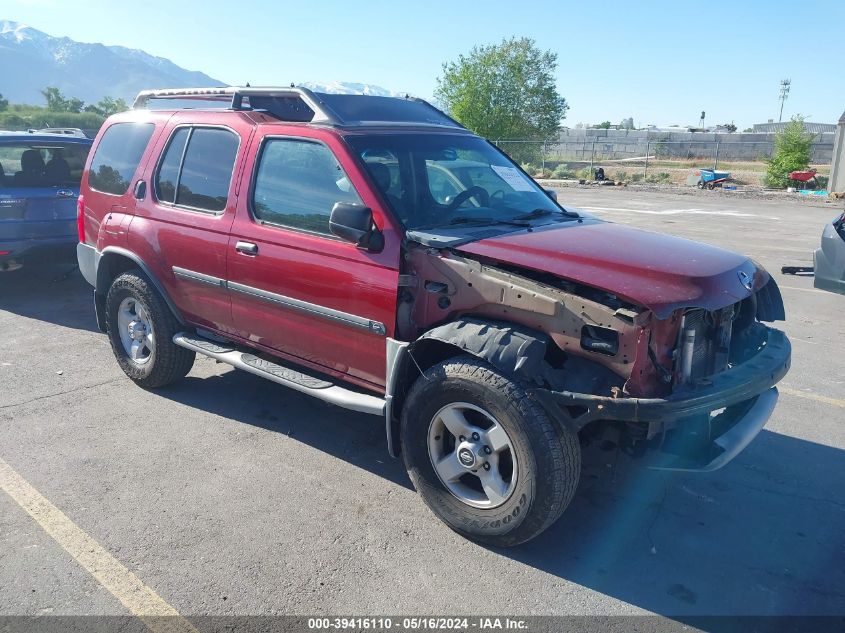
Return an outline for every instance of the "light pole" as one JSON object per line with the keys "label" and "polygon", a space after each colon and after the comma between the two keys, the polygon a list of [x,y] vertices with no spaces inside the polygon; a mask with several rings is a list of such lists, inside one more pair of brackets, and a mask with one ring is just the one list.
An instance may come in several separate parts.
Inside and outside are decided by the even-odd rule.
{"label": "light pole", "polygon": [[783,109],[785,101],[788,97],[791,85],[791,79],[786,79],[781,80],[780,85],[779,98],[781,102],[779,118],[779,123],[782,122]]}

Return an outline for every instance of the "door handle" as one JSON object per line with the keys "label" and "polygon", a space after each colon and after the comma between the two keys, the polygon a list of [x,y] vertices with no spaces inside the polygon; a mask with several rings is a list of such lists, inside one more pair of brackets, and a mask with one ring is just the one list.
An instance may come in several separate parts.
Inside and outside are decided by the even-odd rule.
{"label": "door handle", "polygon": [[253,243],[242,241],[238,241],[235,246],[235,250],[239,252],[247,255],[256,256],[258,253],[258,246]]}

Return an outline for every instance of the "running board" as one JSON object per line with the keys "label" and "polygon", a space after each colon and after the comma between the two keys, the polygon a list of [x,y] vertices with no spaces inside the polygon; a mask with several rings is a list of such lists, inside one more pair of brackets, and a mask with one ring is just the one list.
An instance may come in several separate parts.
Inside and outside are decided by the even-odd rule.
{"label": "running board", "polygon": [[351,390],[324,379],[312,376],[241,351],[229,344],[215,342],[187,332],[174,334],[173,340],[175,344],[253,374],[343,408],[379,416],[384,416],[385,400],[379,397]]}

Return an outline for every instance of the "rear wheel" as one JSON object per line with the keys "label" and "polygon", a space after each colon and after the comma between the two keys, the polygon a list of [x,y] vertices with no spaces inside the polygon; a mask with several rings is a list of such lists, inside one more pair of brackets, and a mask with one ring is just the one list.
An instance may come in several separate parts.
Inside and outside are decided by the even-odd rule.
{"label": "rear wheel", "polygon": [[122,274],[113,281],[106,298],[106,315],[107,329],[113,352],[121,368],[131,379],[142,387],[151,388],[164,386],[182,378],[189,372],[195,359],[195,353],[174,344],[171,339],[181,329],[177,320],[158,292],[141,271],[132,270]]}
{"label": "rear wheel", "polygon": [[496,546],[513,546],[535,537],[553,523],[570,503],[576,489],[580,472],[580,449],[577,437],[555,424],[529,396],[522,385],[481,360],[468,356],[460,356],[435,365],[415,382],[403,407],[402,422],[402,451],[410,478],[430,509],[450,527],[468,538]]}

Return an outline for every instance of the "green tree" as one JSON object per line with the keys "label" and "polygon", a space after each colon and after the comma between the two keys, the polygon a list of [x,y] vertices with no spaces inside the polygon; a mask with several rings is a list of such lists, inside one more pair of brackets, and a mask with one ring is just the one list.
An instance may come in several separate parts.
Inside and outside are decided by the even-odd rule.
{"label": "green tree", "polygon": [[40,92],[44,97],[47,103],[47,110],[54,112],[69,112],[78,113],[82,111],[84,104],[82,100],[75,97],[65,98],[57,87],[49,86]]}
{"label": "green tree", "polygon": [[48,86],[43,90],[41,92],[47,103],[47,109],[51,111],[58,112],[66,111],[65,108],[66,101],[57,87]]}
{"label": "green tree", "polygon": [[554,76],[557,65],[557,54],[540,50],[531,38],[512,38],[503,40],[500,44],[476,46],[466,55],[460,55],[457,61],[443,63],[442,75],[437,79],[436,98],[455,119],[479,135],[494,140],[546,140],[556,135],[568,107],[566,101],[557,91]]}
{"label": "green tree", "polygon": [[108,117],[119,112],[128,110],[128,106],[125,101],[121,98],[104,97],[95,105],[88,105],[83,109],[87,112],[91,112],[100,115],[104,117]]}
{"label": "green tree", "polygon": [[737,128],[737,126],[733,123],[728,123],[721,126],[725,129],[730,133],[736,132]]}
{"label": "green tree", "polygon": [[765,178],[765,183],[767,187],[784,188],[788,185],[788,174],[792,171],[808,169],[810,160],[813,142],[816,136],[805,131],[803,119],[800,115],[792,118],[782,131],[776,134],[773,154],[771,158],[767,160],[767,172]]}
{"label": "green tree", "polygon": [[9,104],[8,100],[3,97],[1,93],[0,96],[0,112],[4,112],[4,111],[8,110]]}
{"label": "green tree", "polygon": [[605,121],[595,126],[596,128],[601,129],[610,129],[611,125],[610,121]]}

